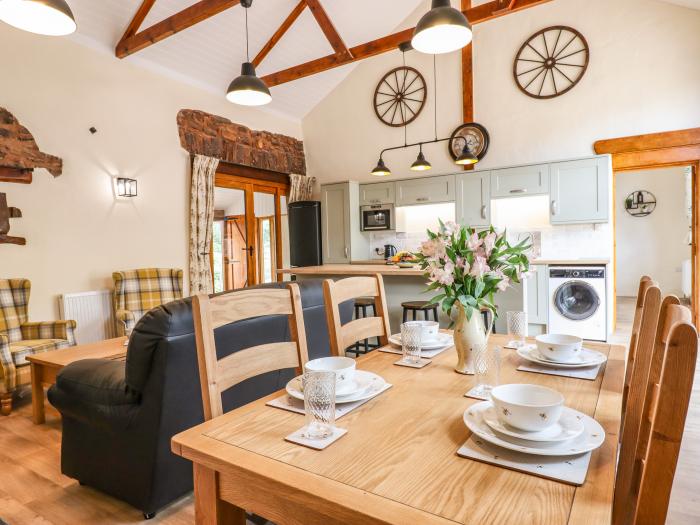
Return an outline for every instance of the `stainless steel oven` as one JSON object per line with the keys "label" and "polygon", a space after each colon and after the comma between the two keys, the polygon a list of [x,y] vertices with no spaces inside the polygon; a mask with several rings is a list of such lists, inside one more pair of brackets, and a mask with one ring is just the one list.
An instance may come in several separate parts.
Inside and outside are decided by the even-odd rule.
{"label": "stainless steel oven", "polygon": [[363,231],[394,230],[394,206],[390,204],[380,204],[376,205],[361,206],[361,227]]}

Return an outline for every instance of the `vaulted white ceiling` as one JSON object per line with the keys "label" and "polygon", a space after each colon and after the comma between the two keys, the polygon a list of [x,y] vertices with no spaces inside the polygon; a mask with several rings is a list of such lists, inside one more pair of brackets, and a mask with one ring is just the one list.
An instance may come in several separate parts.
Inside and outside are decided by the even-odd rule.
{"label": "vaulted white ceiling", "polygon": [[700,10],[700,0],[660,0],[667,3],[675,4],[681,6]]}
{"label": "vaulted white ceiling", "polygon": [[[124,59],[154,68],[206,89],[223,97],[230,81],[240,73],[240,63],[245,60],[244,8],[236,6]],[[351,47],[405,28],[404,21],[418,6],[427,6],[425,0],[322,0],[322,4],[347,46]],[[83,43],[99,47],[112,52],[142,0],[69,0],[78,25],[78,32],[73,38]],[[261,76],[334,53],[311,12],[307,8],[259,66],[257,73]],[[266,107],[295,118],[302,118],[348,75],[355,65],[349,65],[272,88],[273,102]],[[252,59],[293,9],[299,0],[255,0],[249,12],[250,54]],[[193,4],[197,0],[157,0],[142,25],[143,29]]]}

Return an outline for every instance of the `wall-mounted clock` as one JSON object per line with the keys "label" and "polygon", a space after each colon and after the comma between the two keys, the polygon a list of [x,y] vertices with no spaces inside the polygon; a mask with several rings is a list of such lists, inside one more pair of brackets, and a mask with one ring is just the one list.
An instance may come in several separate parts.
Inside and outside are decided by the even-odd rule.
{"label": "wall-mounted clock", "polygon": [[581,79],[586,71],[589,61],[589,48],[586,40],[581,33],[571,27],[563,26],[554,26],[540,30],[528,39],[521,47],[514,60],[513,73],[516,83],[521,91],[532,98],[547,99],[559,96],[571,90]]}
{"label": "wall-mounted clock", "polygon": [[472,153],[480,160],[486,155],[489,145],[489,134],[485,127],[477,123],[466,123],[456,128],[451,135],[448,144],[448,150],[453,159],[456,160],[462,152],[466,141]]}
{"label": "wall-mounted clock", "polygon": [[382,77],[375,90],[374,99],[374,109],[377,116],[386,125],[394,127],[402,127],[415,120],[423,108],[426,100],[427,90],[425,80],[419,71],[412,67],[402,66],[391,70]]}

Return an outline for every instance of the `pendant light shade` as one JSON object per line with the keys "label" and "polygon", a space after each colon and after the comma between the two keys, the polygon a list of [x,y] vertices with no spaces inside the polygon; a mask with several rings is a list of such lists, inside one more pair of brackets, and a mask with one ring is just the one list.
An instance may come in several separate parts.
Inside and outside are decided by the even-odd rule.
{"label": "pendant light shade", "polygon": [[478,158],[474,155],[468,145],[466,143],[461,153],[455,161],[456,164],[461,165],[471,165],[475,164],[479,162]]}
{"label": "pendant light shade", "polygon": [[385,164],[382,158],[380,157],[376,167],[370,172],[372,175],[379,176],[387,176],[391,175],[391,172]]}
{"label": "pendant light shade", "polygon": [[420,19],[415,29],[411,42],[413,48],[421,52],[431,54],[440,54],[455,51],[464,47],[472,41],[472,32],[470,24],[462,12],[452,7],[449,0],[432,0],[432,9]]}
{"label": "pendant light shade", "polygon": [[410,169],[413,171],[426,171],[432,169],[432,165],[426,160],[421,149],[418,155],[416,161],[412,164]]}
{"label": "pendant light shade", "polygon": [[236,104],[250,106],[257,106],[269,103],[272,99],[269,89],[261,79],[256,76],[255,70],[253,64],[249,62],[244,62],[241,68],[241,75],[233,80],[228,87],[226,98],[231,102]]}
{"label": "pendant light shade", "polygon": [[233,80],[228,87],[226,97],[230,102],[241,105],[250,106],[257,106],[264,105],[271,102],[272,98],[269,90],[264,81],[257,77],[254,66],[250,61],[248,41],[248,18],[247,13],[252,4],[252,0],[241,0],[241,4],[245,9],[245,19],[246,53],[247,61],[242,64],[241,69],[241,75]]}
{"label": "pendant light shade", "polygon": [[77,26],[72,12],[65,0],[0,0],[0,20],[19,29],[38,34],[52,36],[62,36],[70,34],[76,31]]}

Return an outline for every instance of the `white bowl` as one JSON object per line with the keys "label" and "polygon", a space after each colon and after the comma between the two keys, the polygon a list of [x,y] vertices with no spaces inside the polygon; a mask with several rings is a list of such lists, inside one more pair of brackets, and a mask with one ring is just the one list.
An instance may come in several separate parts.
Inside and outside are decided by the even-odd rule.
{"label": "white bowl", "polygon": [[570,362],[578,357],[582,349],[582,345],[583,339],[576,336],[561,334],[544,334],[535,337],[537,348],[542,357],[549,360],[565,363]]}
{"label": "white bowl", "polygon": [[320,358],[308,361],[304,366],[306,371],[331,371],[335,372],[336,378],[336,396],[346,392],[351,391],[355,386],[355,375],[356,363],[354,359],[347,357],[334,356]]}
{"label": "white bowl", "polygon": [[422,329],[421,332],[421,343],[432,343],[438,340],[439,334],[439,323],[434,321],[429,321],[424,320],[420,321],[408,321],[403,324],[412,325],[420,325]]}
{"label": "white bowl", "polygon": [[491,391],[492,402],[496,408],[498,419],[503,423],[522,430],[534,432],[541,431],[558,422],[562,413],[564,401],[563,395],[553,389],[531,384],[508,384],[495,387]]}

